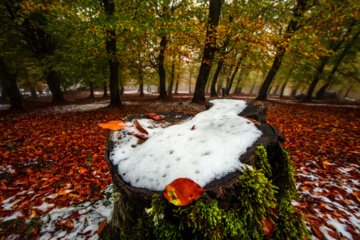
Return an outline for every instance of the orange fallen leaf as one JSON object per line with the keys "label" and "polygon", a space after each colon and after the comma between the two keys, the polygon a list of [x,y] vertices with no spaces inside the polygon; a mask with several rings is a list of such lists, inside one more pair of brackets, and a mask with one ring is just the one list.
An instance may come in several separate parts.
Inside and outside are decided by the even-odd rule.
{"label": "orange fallen leaf", "polygon": [[99,123],[98,126],[102,128],[113,130],[115,131],[126,128],[127,126],[124,122],[119,120],[120,121],[111,121],[107,123]]}
{"label": "orange fallen leaf", "polygon": [[203,192],[207,191],[208,190],[202,188],[196,183],[192,180],[187,178],[178,178],[168,185],[167,185],[165,189],[164,194],[168,201],[177,206],[184,206],[189,204],[201,196]]}
{"label": "orange fallen leaf", "polygon": [[260,122],[257,121],[253,119],[246,117],[242,117],[252,122],[257,125],[261,125]]}
{"label": "orange fallen leaf", "polygon": [[194,125],[191,129],[191,130],[195,130],[195,126],[197,125]]}
{"label": "orange fallen leaf", "polygon": [[32,231],[33,234],[37,235],[38,231],[38,226],[36,226]]}
{"label": "orange fallen leaf", "polygon": [[144,114],[155,120],[161,120],[165,118],[154,113],[146,113],[148,114]]}
{"label": "orange fallen leaf", "polygon": [[72,220],[68,219],[66,222],[66,226],[70,228],[74,228],[74,222],[73,224]]}
{"label": "orange fallen leaf", "polygon": [[104,219],[100,225],[98,230],[97,233],[98,234],[100,234],[103,230],[107,222],[107,219]]}

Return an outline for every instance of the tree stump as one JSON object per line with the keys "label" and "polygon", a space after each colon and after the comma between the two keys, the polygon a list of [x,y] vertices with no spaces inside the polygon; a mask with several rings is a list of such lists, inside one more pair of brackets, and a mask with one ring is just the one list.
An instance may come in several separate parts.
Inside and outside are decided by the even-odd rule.
{"label": "tree stump", "polygon": [[[118,173],[117,167],[112,164],[110,157],[115,145],[111,139],[112,131],[109,131],[106,145],[105,158],[110,168],[113,181],[115,202],[112,221],[110,229],[112,239],[223,239],[235,238],[263,239],[266,235],[275,238],[291,237],[295,233],[295,239],[301,239],[308,233],[300,215],[292,213],[291,203],[292,199],[297,196],[294,182],[291,162],[280,145],[286,138],[273,126],[266,123],[266,113],[267,107],[265,103],[258,101],[247,101],[247,107],[239,115],[252,121],[262,133],[261,137],[239,158],[240,162],[251,166],[257,170],[268,161],[271,167],[270,174],[266,168],[251,173],[253,177],[258,176],[269,181],[265,183],[266,189],[274,185],[274,191],[267,189],[254,190],[254,196],[260,192],[272,195],[273,199],[268,198],[264,195],[265,203],[263,213],[256,213],[257,209],[263,209],[259,202],[256,202],[255,197],[245,196],[244,179],[242,171],[236,171],[228,174],[220,179],[216,179],[204,186],[207,190],[202,197],[189,205],[184,207],[175,207],[165,199],[163,192],[151,191],[146,189],[136,188],[126,183]],[[193,117],[182,113],[156,113],[165,117],[160,122],[174,124]],[[215,225],[211,220],[203,219],[207,217],[199,214],[198,219],[194,219],[195,213],[212,211],[220,216]],[[250,208],[254,208],[253,216],[246,215],[244,209],[244,199],[248,199]],[[146,114],[128,115],[125,121],[136,119],[146,118]],[[289,216],[296,222],[291,224],[299,229],[291,229],[292,233],[283,229],[288,228]],[[264,184],[259,180],[256,184]],[[207,108],[212,106],[208,103]],[[268,176],[263,178],[264,173]],[[235,226],[229,227],[232,223]],[[196,210],[201,207],[201,211]],[[146,208],[149,214],[145,212]]]}

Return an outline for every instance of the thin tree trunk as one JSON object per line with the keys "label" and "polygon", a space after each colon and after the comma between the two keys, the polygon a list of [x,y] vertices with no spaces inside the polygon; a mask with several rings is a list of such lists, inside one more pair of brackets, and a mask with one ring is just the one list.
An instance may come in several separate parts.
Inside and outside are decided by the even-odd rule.
{"label": "thin tree trunk", "polygon": [[52,95],[52,102],[58,103],[60,102],[64,102],[65,100],[61,91],[60,85],[60,81],[57,74],[54,70],[50,69],[50,70],[48,73],[46,78],[47,84]]}
{"label": "thin tree trunk", "polygon": [[[116,56],[117,49],[116,46],[116,33],[114,29],[110,28],[106,30],[107,39],[106,42],[106,49],[108,54],[109,60],[108,60],[110,72],[110,104],[115,105],[121,105],[120,93],[119,86],[119,63]],[[104,4],[105,12],[108,18],[110,19],[114,17],[115,9],[115,5],[113,0],[102,0],[103,4]]]}
{"label": "thin tree trunk", "polygon": [[286,80],[282,86],[281,89],[280,93],[279,98],[283,98],[284,96],[284,91],[286,86],[288,82],[288,80]]}
{"label": "thin tree trunk", "polygon": [[103,95],[104,99],[106,97],[108,97],[107,90],[107,85],[105,80],[103,83],[103,91],[104,91]]}
{"label": "thin tree trunk", "polygon": [[171,70],[171,76],[170,83],[168,87],[168,95],[171,96],[172,94],[172,90],[175,78],[175,64],[173,60]]}
{"label": "thin tree trunk", "polygon": [[220,74],[224,61],[223,57],[221,55],[218,62],[217,68],[214,75],[211,85],[210,96],[212,97],[216,97],[218,96],[216,91],[215,88],[219,74]]}
{"label": "thin tree trunk", "polygon": [[16,82],[17,76],[17,74],[13,74],[9,73],[9,71],[2,59],[0,59],[0,80],[2,84],[1,84],[6,93],[10,100],[10,110],[24,110],[22,103],[22,97],[20,93]]}
{"label": "thin tree trunk", "polygon": [[320,75],[321,75],[325,67],[325,66],[329,59],[329,57],[324,57],[320,58],[320,64],[317,66],[315,76],[309,87],[306,95],[304,99],[302,100],[305,102],[310,102],[312,99],[312,94],[315,89],[316,86],[320,79]]}
{"label": "thin tree trunk", "polygon": [[350,85],[345,94],[343,98],[347,98],[348,95],[353,88],[353,85]]}
{"label": "thin tree trunk", "polygon": [[199,102],[205,102],[205,89],[208,78],[210,72],[213,59],[215,54],[216,48],[216,27],[218,26],[220,14],[221,10],[222,0],[210,0],[209,13],[209,21],[207,27],[206,37],[203,56],[198,76],[192,101],[192,103]]}
{"label": "thin tree trunk", "polygon": [[300,27],[298,23],[303,14],[304,14],[305,10],[308,0],[297,0],[297,2],[293,12],[294,17],[291,19],[288,25],[283,38],[284,40],[284,44],[281,44],[278,48],[272,65],[259,91],[258,97],[255,99],[259,100],[264,101],[267,99],[267,95],[268,89],[273,80],[276,75],[277,71],[280,69],[283,57],[286,51],[285,44],[290,41],[295,31],[299,29]]}
{"label": "thin tree trunk", "polygon": [[320,100],[324,99],[324,95],[326,90],[330,84],[329,83],[325,83],[317,92],[316,94],[316,98]]}
{"label": "thin tree trunk", "polygon": [[167,43],[167,39],[166,36],[161,36],[160,46],[160,50],[158,58],[158,72],[160,81],[159,88],[159,99],[165,98],[167,97],[166,88],[166,74],[164,66],[165,52]]}
{"label": "thin tree trunk", "polygon": [[273,93],[275,95],[277,95],[278,90],[280,86],[280,84],[277,84],[275,89]]}
{"label": "thin tree trunk", "polygon": [[178,72],[177,77],[177,79],[175,87],[175,94],[178,94],[178,88],[180,79],[180,75]]}
{"label": "thin tree trunk", "polygon": [[94,95],[93,82],[90,81],[89,85],[90,87],[90,96],[88,98],[92,99],[96,97]]}
{"label": "thin tree trunk", "polygon": [[239,70],[240,67],[242,62],[245,58],[247,54],[247,50],[245,50],[241,56],[240,57],[240,58],[237,63],[234,71],[232,75],[228,86],[227,87],[226,91],[226,95],[229,95],[230,93],[230,91],[232,87],[233,82],[238,70]]}
{"label": "thin tree trunk", "polygon": [[256,81],[254,81],[251,89],[250,94],[252,94],[255,86]]}

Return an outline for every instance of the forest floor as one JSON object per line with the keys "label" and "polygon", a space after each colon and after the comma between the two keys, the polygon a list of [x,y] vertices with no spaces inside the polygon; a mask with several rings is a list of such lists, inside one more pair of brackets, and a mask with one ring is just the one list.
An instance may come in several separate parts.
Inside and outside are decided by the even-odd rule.
{"label": "forest floor", "polygon": [[[190,104],[191,94],[179,94],[166,101],[155,100],[156,95],[148,95],[141,97],[134,93],[126,93],[121,98],[123,103],[121,107],[108,106],[110,102],[109,98],[101,98],[100,92],[95,99],[88,99],[88,92],[73,92],[64,95],[68,102],[59,105],[51,103],[49,97],[24,100],[25,112],[10,112],[6,110],[9,106],[7,102],[0,102],[0,239],[58,239],[62,238],[75,239],[98,239],[104,225],[111,220],[111,176],[103,156],[105,149],[107,130],[98,127],[98,123],[121,119],[130,114],[154,112],[175,111],[194,115],[205,109],[204,105]],[[284,145],[289,151],[295,167],[295,176],[300,197],[292,204],[307,217],[308,227],[314,239],[360,239],[360,101],[332,101],[303,104],[289,98],[281,100],[271,96],[268,102],[268,122],[276,126],[286,136],[287,140]],[[242,99],[256,97],[248,95],[233,95],[228,98]]]}

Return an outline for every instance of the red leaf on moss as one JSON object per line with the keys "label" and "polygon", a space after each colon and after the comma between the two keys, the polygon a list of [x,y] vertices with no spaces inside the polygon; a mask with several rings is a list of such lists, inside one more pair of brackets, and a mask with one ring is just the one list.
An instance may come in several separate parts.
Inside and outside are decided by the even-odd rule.
{"label": "red leaf on moss", "polygon": [[167,185],[165,189],[164,194],[168,201],[172,203],[177,206],[184,206],[189,204],[200,197],[201,197],[202,193],[208,190],[202,188],[196,183],[192,180],[187,178],[178,178],[168,185]]}
{"label": "red leaf on moss", "polygon": [[155,113],[146,113],[148,114],[144,114],[155,120],[161,120],[165,118],[161,116],[160,116]]}

